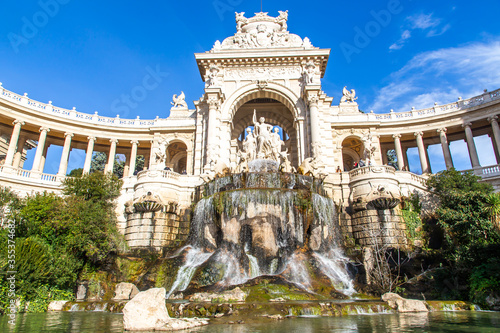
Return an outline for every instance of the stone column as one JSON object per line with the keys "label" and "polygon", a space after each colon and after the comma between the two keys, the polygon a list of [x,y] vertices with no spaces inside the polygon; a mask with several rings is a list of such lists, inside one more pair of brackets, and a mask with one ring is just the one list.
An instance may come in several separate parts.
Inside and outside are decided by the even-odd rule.
{"label": "stone column", "polygon": [[19,168],[21,163],[22,155],[25,144],[27,140],[26,137],[22,136],[19,137],[21,138],[19,138],[16,151],[14,155],[13,164],[12,164],[14,168]]}
{"label": "stone column", "polygon": [[132,144],[130,156],[129,171],[131,174],[132,175],[134,174],[136,167],[137,149],[139,145],[139,142],[136,140],[131,141],[131,145]]}
{"label": "stone column", "polygon": [[88,139],[88,144],[86,152],[86,156],[83,169],[83,174],[87,174],[90,172],[94,146],[96,138],[97,137],[90,136],[86,139]]}
{"label": "stone column", "polygon": [[14,157],[18,143],[21,130],[21,125],[22,127],[25,123],[24,122],[19,120],[15,120],[12,125],[14,125],[11,137],[8,150],[6,156],[4,165],[7,166],[12,166]]}
{"label": "stone column", "polygon": [[490,122],[493,132],[493,137],[495,144],[496,152],[496,156],[500,156],[500,130],[498,122],[498,116],[492,116],[488,118],[489,123]]}
{"label": "stone column", "polygon": [[109,152],[108,157],[108,161],[105,168],[105,173],[112,173],[114,165],[116,152],[116,148],[118,141],[117,139],[110,139],[110,143],[111,143]]}
{"label": "stone column", "polygon": [[419,156],[422,170],[422,174],[431,172],[430,171],[428,161],[427,161],[425,148],[423,140],[423,132],[415,132],[414,134],[416,138]]}
{"label": "stone column", "polygon": [[50,144],[46,144],[44,149],[43,151],[42,158],[41,158],[39,170],[43,173],[46,160],[46,158],[49,146],[50,146]]}
{"label": "stone column", "polygon": [[64,176],[66,175],[69,157],[69,155],[71,148],[71,141],[74,134],[72,133],[65,133],[65,140],[62,154],[58,173],[56,174],[59,176]]}
{"label": "stone column", "polygon": [[446,167],[448,170],[454,167],[449,147],[449,145],[446,134],[447,130],[446,128],[441,128],[436,131],[439,133],[444,158],[445,160]]}
{"label": "stone column", "polygon": [[472,168],[476,168],[480,167],[479,159],[477,153],[477,152],[473,138],[473,135],[471,127],[471,123],[470,122],[462,125],[462,126],[465,130],[466,140],[469,152]]}
{"label": "stone column", "polygon": [[320,137],[321,131],[319,122],[319,118],[318,103],[319,99],[317,95],[309,95],[308,98],[310,119],[311,129],[310,127],[311,137],[312,157],[319,157],[321,154],[321,135]]}
{"label": "stone column", "polygon": [[220,100],[214,97],[210,97],[208,101],[209,108],[208,119],[207,144],[206,143],[207,151],[207,157],[206,161],[205,170],[209,170],[210,166],[210,162],[213,160],[217,160],[217,149],[218,145],[216,136],[217,128],[217,110],[220,104]]}
{"label": "stone column", "polygon": [[47,135],[50,130],[50,129],[46,127],[42,127],[39,129],[40,133],[39,138],[37,146],[33,164],[31,171],[34,172],[41,172],[44,170],[40,170],[40,168],[44,151],[45,150],[45,146]]}
{"label": "stone column", "polygon": [[403,153],[400,140],[401,136],[400,134],[395,134],[393,135],[395,148],[397,159],[398,169],[402,171],[404,168],[405,164],[403,156]]}

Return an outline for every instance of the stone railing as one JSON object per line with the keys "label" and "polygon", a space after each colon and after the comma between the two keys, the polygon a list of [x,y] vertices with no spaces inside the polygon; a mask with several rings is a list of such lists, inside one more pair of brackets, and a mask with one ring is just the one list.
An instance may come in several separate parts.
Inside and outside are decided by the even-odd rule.
{"label": "stone railing", "polygon": [[[28,98],[26,94],[22,96],[8,90],[4,89],[0,82],[0,99],[6,100],[25,107],[47,114],[83,122],[110,126],[129,127],[142,127],[167,126],[173,121],[166,118],[156,118],[152,120],[131,119],[122,119],[118,116],[112,117],[98,116],[97,111],[93,114],[89,114],[76,111],[75,108],[71,110],[55,107],[50,102],[46,104]],[[381,114],[369,113],[352,116],[336,116],[335,121],[350,121],[353,117],[358,120],[386,122],[397,121],[422,118],[466,109],[500,99],[500,89],[490,92],[485,92],[484,94],[467,99],[443,105],[439,105],[429,108],[404,112],[392,112]],[[175,122],[180,121],[189,125],[194,120],[190,119],[180,119]]]}
{"label": "stone railing", "polygon": [[380,174],[381,173],[387,173],[393,175],[395,174],[395,170],[393,167],[385,165],[370,165],[372,166],[367,166],[354,169],[348,172],[351,179],[354,177],[367,174],[374,173]]}
{"label": "stone railing", "polygon": [[484,179],[492,177],[496,177],[500,176],[500,165],[494,165],[490,166],[482,167],[471,169],[461,171],[464,173],[466,172],[470,172],[477,176],[479,176],[483,178]]}
{"label": "stone railing", "polygon": [[496,100],[500,100],[500,88],[492,92],[486,92],[478,96],[463,100],[461,99],[456,102],[443,105],[436,105],[430,108],[422,109],[412,109],[411,111],[401,112],[375,113],[357,114],[353,116],[347,115],[339,115],[335,117],[335,121],[352,121],[351,117],[361,121],[378,121],[383,123],[388,122],[409,120],[422,118],[444,114],[457,111],[464,110],[474,107]]}
{"label": "stone railing", "polygon": [[53,183],[56,185],[61,183],[67,177],[61,176],[56,175],[30,171],[31,170],[20,169],[9,166],[0,166],[0,173],[6,176],[11,177],[30,179],[36,181],[40,181],[46,183]]}
{"label": "stone railing", "polygon": [[161,178],[166,180],[170,179],[171,180],[178,180],[181,176],[180,174],[173,171],[163,170],[156,170],[152,169],[154,170],[146,170],[140,171],[137,175],[137,179],[140,180],[146,178]]}
{"label": "stone railing", "polygon": [[[138,117],[135,119],[122,119],[117,115],[115,118],[111,117],[99,116],[97,110],[94,114],[90,114],[79,112],[74,108],[70,110],[53,106],[51,102],[46,104],[28,98],[26,94],[22,96],[4,89],[0,82],[0,99],[6,100],[27,108],[50,115],[72,120],[88,123],[111,126],[128,127],[143,127],[145,128],[157,126],[166,126],[173,121],[166,118],[161,118],[157,117],[151,120],[143,120]],[[194,122],[190,119],[177,119],[175,121],[177,126],[179,121],[187,122]]]}

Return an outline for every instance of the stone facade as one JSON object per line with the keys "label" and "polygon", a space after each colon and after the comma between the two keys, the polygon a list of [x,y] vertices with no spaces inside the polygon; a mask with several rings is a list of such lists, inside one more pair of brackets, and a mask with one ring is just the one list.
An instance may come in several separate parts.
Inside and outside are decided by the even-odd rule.
{"label": "stone facade", "polygon": [[[315,47],[307,37],[303,38],[288,32],[287,12],[281,12],[277,18],[260,12],[250,19],[238,13],[235,34],[221,42],[217,41],[209,52],[194,54],[205,85],[204,95],[194,103],[195,109],[188,109],[184,93],[174,95],[169,117],[150,120],[112,118],[60,108],[48,103],[39,102],[0,87],[0,134],[4,139],[5,157],[0,169],[0,184],[11,187],[22,195],[44,190],[58,192],[62,181],[66,176],[70,150],[77,148],[87,151],[83,171],[88,174],[93,151],[105,152],[108,157],[106,171],[110,172],[116,153],[126,156],[123,192],[117,203],[119,226],[132,247],[155,247],[172,246],[186,237],[191,206],[195,198],[195,189],[217,170],[236,171],[247,127],[253,126],[253,114],[278,129],[282,136],[283,150],[294,168],[298,168],[306,161],[314,161],[324,179],[326,190],[341,210],[342,229],[361,243],[368,245],[367,224],[380,222],[380,209],[374,209],[372,196],[397,199],[415,192],[425,193],[426,175],[432,172],[426,150],[430,144],[441,144],[447,168],[454,167],[449,148],[450,141],[465,140],[474,173],[500,189],[500,165],[482,167],[479,162],[473,136],[488,134],[491,138],[495,154],[500,162],[500,129],[497,121],[500,110],[500,90],[442,105],[435,105],[426,109],[384,113],[363,113],[359,111],[354,90],[345,87],[339,105],[323,92],[321,83],[331,50]],[[403,229],[396,208],[384,209],[389,220],[384,220],[395,245],[404,245],[402,238]],[[47,150],[52,144],[63,147],[57,175],[44,173]],[[131,207],[148,193],[159,198],[159,210],[138,212]],[[408,171],[407,149],[417,147],[423,176]],[[32,170],[22,169],[21,156],[29,148],[36,149]],[[395,149],[398,171],[387,165],[387,152]],[[134,175],[135,161],[138,154],[145,157],[145,169]],[[355,169],[353,164],[363,162],[369,166]],[[175,213],[168,210],[172,202],[176,205]]]}

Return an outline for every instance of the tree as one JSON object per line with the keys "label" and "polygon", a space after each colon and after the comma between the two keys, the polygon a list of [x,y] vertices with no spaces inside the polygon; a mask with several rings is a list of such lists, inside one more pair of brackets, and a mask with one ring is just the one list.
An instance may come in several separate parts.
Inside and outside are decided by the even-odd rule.
{"label": "tree", "polygon": [[[107,155],[102,152],[94,152],[91,163],[90,174],[97,171],[104,172],[105,167],[107,163]],[[113,172],[118,178],[122,178],[123,176],[126,161],[116,154],[113,168]],[[135,170],[131,171],[130,175],[134,174],[139,171],[143,170],[144,166],[145,160],[144,156],[140,155],[136,156]]]}
{"label": "tree", "polygon": [[399,169],[398,164],[396,151],[393,149],[387,151],[388,165],[393,167],[397,170]]}
{"label": "tree", "polygon": [[500,201],[497,196],[492,194],[493,188],[488,184],[479,182],[480,178],[470,173],[462,173],[452,169],[440,173],[430,178],[427,183],[429,190],[433,192],[439,197],[440,201],[436,214],[438,224],[443,229],[447,247],[444,252],[445,257],[448,261],[447,268],[436,278],[449,286],[452,280],[454,286],[450,290],[454,297],[470,299],[484,306],[486,298],[498,290],[498,278],[500,274],[500,235],[492,223],[498,213],[498,205]]}

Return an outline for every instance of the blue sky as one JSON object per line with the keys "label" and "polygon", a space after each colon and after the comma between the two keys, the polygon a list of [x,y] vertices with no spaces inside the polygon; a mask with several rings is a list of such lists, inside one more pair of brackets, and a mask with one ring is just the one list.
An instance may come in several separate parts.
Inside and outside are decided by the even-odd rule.
{"label": "blue sky", "polygon": [[[239,0],[179,1],[123,1],[117,2],[64,0],[14,1],[3,1],[0,16],[0,80],[5,88],[43,102],[51,101],[58,106],[113,117],[119,114],[121,118],[140,118],[168,117],[172,95],[184,91],[190,108],[194,108],[193,102],[202,96],[204,87],[193,54],[210,50],[215,42],[235,33],[234,11],[245,12],[247,17],[260,10],[260,1]],[[500,25],[498,21],[500,2],[492,0],[480,1],[428,1],[424,0],[354,1],[263,1],[263,10],[276,17],[279,10],[289,10],[288,28],[290,32],[309,38],[314,46],[332,49],[322,89],[338,103],[343,86],[356,89],[360,108],[366,111],[373,110],[377,113],[408,110],[413,106],[420,108],[432,106],[433,102],[444,103],[455,101],[458,96],[468,98],[483,91],[500,88]],[[154,88],[147,91],[146,96],[132,105],[123,104],[123,96],[131,93],[151,71],[160,72]],[[482,165],[491,164],[491,151],[485,150],[480,155]],[[459,162],[462,147],[456,149],[454,158],[464,169],[469,161]],[[359,31],[369,32],[365,39],[359,37]],[[437,161],[433,169],[442,168]],[[431,164],[434,152],[430,148]]]}

